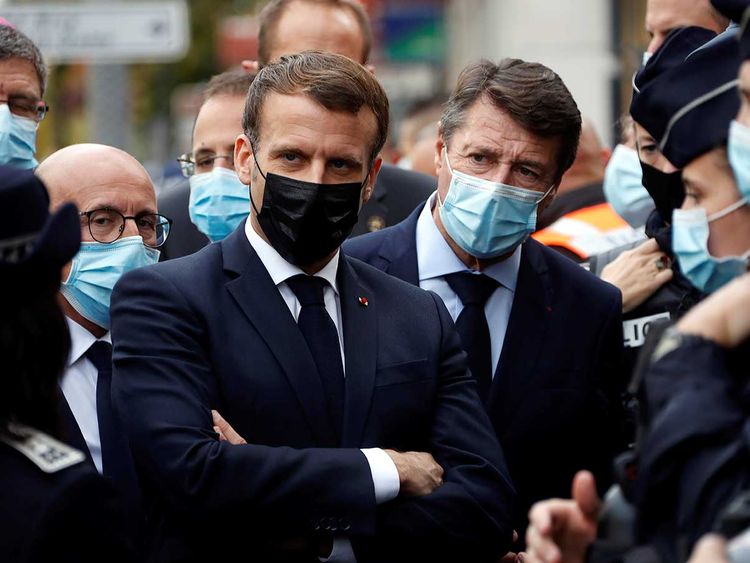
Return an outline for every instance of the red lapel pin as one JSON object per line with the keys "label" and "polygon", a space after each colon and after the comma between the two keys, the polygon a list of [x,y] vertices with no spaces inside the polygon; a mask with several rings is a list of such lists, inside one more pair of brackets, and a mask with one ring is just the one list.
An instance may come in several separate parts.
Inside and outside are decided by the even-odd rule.
{"label": "red lapel pin", "polygon": [[358,302],[363,306],[366,307],[369,305],[369,302],[367,298],[363,296],[359,296],[358,298]]}

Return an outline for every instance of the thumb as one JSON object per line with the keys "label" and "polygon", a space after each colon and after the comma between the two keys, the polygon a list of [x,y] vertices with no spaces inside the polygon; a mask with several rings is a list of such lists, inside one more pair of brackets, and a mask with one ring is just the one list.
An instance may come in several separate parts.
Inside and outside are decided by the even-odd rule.
{"label": "thumb", "polygon": [[601,501],[597,493],[594,477],[589,471],[579,471],[574,478],[572,488],[572,496],[576,503],[584,514],[589,518],[593,520],[597,518],[601,507]]}
{"label": "thumb", "polygon": [[707,534],[701,539],[696,546],[688,563],[701,563],[710,561],[716,563],[727,560],[726,547],[726,542],[721,536],[714,534]]}
{"label": "thumb", "polygon": [[235,431],[231,425],[222,417],[218,411],[212,410],[212,416],[214,427],[218,427],[221,432],[217,432],[224,437],[230,444],[236,445],[245,444],[247,443],[241,435]]}

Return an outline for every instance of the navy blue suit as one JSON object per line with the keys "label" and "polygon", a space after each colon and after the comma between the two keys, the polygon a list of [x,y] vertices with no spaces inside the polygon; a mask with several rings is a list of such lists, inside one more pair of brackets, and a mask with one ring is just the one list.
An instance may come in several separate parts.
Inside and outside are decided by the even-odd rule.
{"label": "navy blue suit", "polygon": [[[223,560],[304,561],[316,559],[283,553],[292,541],[302,537],[314,543],[321,530],[349,535],[359,563],[410,560],[420,555],[437,562],[467,555],[474,562],[497,556],[510,546],[513,491],[490,421],[481,412],[479,399],[451,320],[440,299],[342,255],[338,273],[345,354],[346,392],[343,434],[338,448],[326,411],[322,387],[301,333],[273,281],[245,236],[244,224],[226,239],[193,255],[127,273],[116,286],[111,307],[114,354],[113,398],[121,413],[143,481],[152,520],[152,561]],[[376,507],[370,468],[359,448],[368,447],[429,451],[445,469],[445,484],[431,495],[414,499],[399,498]],[[238,446],[219,441],[212,429],[211,408],[217,409],[250,444]]]}
{"label": "navy blue suit", "polygon": [[[533,240],[523,244],[516,290],[500,359],[486,407],[503,449],[519,498],[513,524],[521,535],[526,526],[528,510],[533,502],[550,497],[569,497],[572,478],[578,469],[592,469],[603,487],[610,480],[610,463],[616,444],[615,427],[618,414],[618,392],[624,385],[621,375],[622,330],[621,325],[621,296],[616,288],[597,279],[579,266]],[[344,246],[345,252],[409,283],[419,285],[416,239],[417,219],[422,210],[420,205],[406,220],[395,226],[347,241]]]}

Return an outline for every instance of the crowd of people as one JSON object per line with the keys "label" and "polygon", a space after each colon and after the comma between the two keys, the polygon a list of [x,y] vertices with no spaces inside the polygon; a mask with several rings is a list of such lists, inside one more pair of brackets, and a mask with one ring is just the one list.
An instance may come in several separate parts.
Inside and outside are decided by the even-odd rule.
{"label": "crowd of people", "polygon": [[37,162],[36,129],[44,124],[47,71],[41,51],[11,22],[0,20],[0,348],[7,358],[0,401],[0,560],[16,562],[68,561],[471,562],[665,562],[750,561],[749,350],[750,319],[750,0],[647,0],[646,28],[652,37],[635,77],[629,114],[620,119],[620,144],[608,150],[554,69],[515,57],[466,65],[444,104],[433,101],[415,113],[407,163],[386,164],[381,154],[389,135],[389,100],[368,60],[372,39],[367,13],[357,0],[270,0],[259,15],[259,58],[210,78],[194,124],[191,149],[178,158],[184,180],[157,192],[141,162],[119,148],[95,144],[68,145]]}

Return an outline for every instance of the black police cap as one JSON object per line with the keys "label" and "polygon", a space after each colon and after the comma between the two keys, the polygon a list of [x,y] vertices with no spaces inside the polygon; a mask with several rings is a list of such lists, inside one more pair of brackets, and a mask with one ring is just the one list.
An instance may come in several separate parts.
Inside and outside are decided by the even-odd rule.
{"label": "black police cap", "polygon": [[739,110],[739,97],[737,91],[737,76],[740,64],[738,44],[733,34],[724,33],[709,44],[695,51],[681,63],[664,72],[643,87],[633,108],[633,118],[649,132],[659,143],[659,148],[668,160],[677,167],[681,168],[698,156],[726,142],[730,123]]}
{"label": "black police cap", "polygon": [[81,238],[79,217],[76,207],[70,203],[62,205],[53,215],[49,213],[49,196],[43,183],[32,171],[6,166],[0,166],[0,288],[22,291],[33,291],[42,287],[57,287],[60,282],[60,270],[78,251]]}
{"label": "black police cap", "polygon": [[664,72],[683,62],[694,51],[716,37],[716,32],[700,27],[693,26],[674,29],[669,33],[660,47],[651,57],[644,66],[637,71],[633,78],[633,94],[631,102],[631,115],[641,89],[658,76]]}

